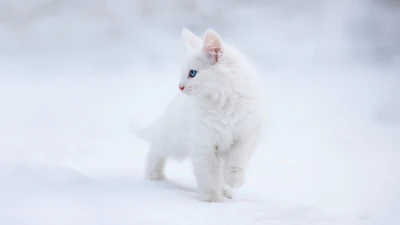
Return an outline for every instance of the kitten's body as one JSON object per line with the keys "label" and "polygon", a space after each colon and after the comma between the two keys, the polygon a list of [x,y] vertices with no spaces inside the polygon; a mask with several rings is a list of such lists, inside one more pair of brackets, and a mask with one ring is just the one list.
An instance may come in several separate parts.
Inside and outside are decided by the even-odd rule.
{"label": "kitten's body", "polygon": [[[223,197],[232,197],[225,183],[232,187],[241,186],[244,180],[244,171],[248,160],[255,147],[263,120],[262,108],[258,74],[248,62],[232,47],[222,43],[219,38],[214,32],[210,35],[205,37],[202,49],[198,38],[185,29],[183,33],[185,40],[190,46],[182,68],[183,74],[180,85],[184,93],[179,93],[171,103],[163,115],[147,129],[143,131],[138,135],[152,143],[148,155],[146,165],[146,175],[148,179],[153,180],[164,179],[164,164],[167,157],[182,158],[190,156],[192,160],[200,194],[199,198],[203,201],[220,201]],[[193,78],[187,77],[187,71],[194,68],[199,71],[197,76]],[[218,38],[217,46],[210,38]],[[215,50],[215,46],[222,48]],[[211,43],[211,48],[206,48]]]}

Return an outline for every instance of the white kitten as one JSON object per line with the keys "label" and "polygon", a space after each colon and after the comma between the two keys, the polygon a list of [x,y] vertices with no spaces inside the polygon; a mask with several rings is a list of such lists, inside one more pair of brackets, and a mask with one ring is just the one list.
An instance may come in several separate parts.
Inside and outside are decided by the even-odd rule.
{"label": "white kitten", "polygon": [[192,159],[198,187],[200,201],[213,202],[221,201],[224,197],[233,198],[227,186],[235,188],[243,185],[245,168],[250,156],[254,149],[263,123],[262,101],[260,91],[260,82],[257,72],[237,50],[222,41],[218,34],[210,30],[205,33],[203,40],[184,28],[181,34],[187,47],[186,55],[183,61],[179,88],[185,94],[179,93],[171,103],[163,115],[148,128],[137,133],[138,136],[150,142],[151,148],[147,156],[146,169],[146,177],[151,180],[165,180],[164,169],[165,162],[168,157],[181,158],[188,156]]}

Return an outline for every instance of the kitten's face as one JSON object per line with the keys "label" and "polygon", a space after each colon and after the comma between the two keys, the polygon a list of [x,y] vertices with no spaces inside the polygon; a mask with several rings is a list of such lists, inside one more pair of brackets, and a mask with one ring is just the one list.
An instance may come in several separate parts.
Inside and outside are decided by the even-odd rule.
{"label": "kitten's face", "polygon": [[181,76],[179,87],[183,93],[191,96],[195,96],[210,92],[216,88],[218,88],[218,79],[215,75],[216,64],[222,55],[222,42],[217,34],[212,31],[207,31],[204,38],[204,41],[199,38],[189,31],[184,29],[182,32],[182,36],[187,46],[187,51],[182,63]]}
{"label": "kitten's face", "polygon": [[181,77],[179,86],[182,92],[188,95],[193,96],[198,95],[207,91],[207,86],[212,82],[212,78],[208,70],[212,65],[206,61],[205,55],[203,53],[200,49],[188,49],[185,58],[182,63],[181,72]]}

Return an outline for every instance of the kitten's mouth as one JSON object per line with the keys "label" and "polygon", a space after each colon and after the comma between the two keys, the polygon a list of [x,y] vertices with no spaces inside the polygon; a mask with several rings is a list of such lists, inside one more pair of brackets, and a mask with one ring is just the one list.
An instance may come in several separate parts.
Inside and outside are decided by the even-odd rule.
{"label": "kitten's mouth", "polygon": [[197,88],[193,86],[186,86],[188,87],[183,87],[182,89],[180,88],[181,91],[186,94],[191,96],[196,94],[197,92]]}

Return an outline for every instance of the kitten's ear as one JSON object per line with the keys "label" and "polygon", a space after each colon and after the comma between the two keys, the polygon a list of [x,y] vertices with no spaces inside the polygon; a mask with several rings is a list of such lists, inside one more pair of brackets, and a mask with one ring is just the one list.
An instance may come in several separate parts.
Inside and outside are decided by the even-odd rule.
{"label": "kitten's ear", "polygon": [[223,54],[223,44],[221,39],[217,33],[211,30],[207,30],[204,36],[204,38],[203,49],[211,63],[214,64],[218,62],[222,56]]}
{"label": "kitten's ear", "polygon": [[183,27],[181,34],[186,46],[192,47],[192,48],[196,47],[201,46],[202,42],[202,40],[197,36],[190,31],[184,28]]}

